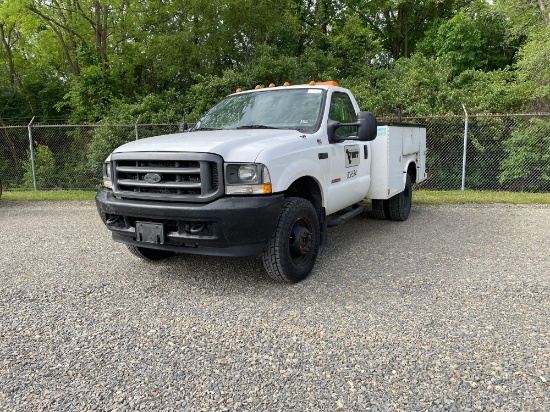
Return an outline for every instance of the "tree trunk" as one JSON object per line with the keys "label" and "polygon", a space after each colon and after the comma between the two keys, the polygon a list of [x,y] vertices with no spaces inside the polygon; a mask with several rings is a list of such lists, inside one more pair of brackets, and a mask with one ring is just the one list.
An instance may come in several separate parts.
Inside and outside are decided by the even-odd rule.
{"label": "tree trunk", "polygon": [[0,36],[2,39],[2,43],[6,52],[8,60],[9,74],[9,78],[10,84],[13,88],[15,85],[15,81],[16,77],[14,60],[13,59],[13,55],[10,42],[12,28],[9,29],[7,34],[7,36],[5,32],[4,25],[0,23]]}
{"label": "tree trunk", "polygon": [[96,49],[99,54],[101,59],[102,71],[105,72],[108,68],[107,46],[108,26],[108,22],[109,6],[100,4],[99,0],[95,0],[93,4],[94,10],[94,15],[95,19],[93,23],[93,27],[95,34]]}
{"label": "tree trunk", "polygon": [[40,10],[33,5],[29,5],[28,9],[43,19],[46,24],[52,29],[57,36],[61,45],[71,71],[73,74],[78,75],[80,74],[80,70],[79,65],[77,60],[72,58],[71,54],[71,50],[67,44],[63,35],[60,29],[61,28],[69,34],[69,38],[73,47],[73,51],[77,50],[76,49],[76,42],[72,34],[70,29],[61,23],[54,20],[40,11]]}
{"label": "tree trunk", "polygon": [[3,127],[5,125],[1,117],[0,119],[0,131],[2,136],[2,140],[5,142],[6,147],[8,147],[13,164],[18,164],[19,159],[18,159],[16,150],[15,146],[13,142],[10,138],[6,131]]}
{"label": "tree trunk", "polygon": [[540,10],[544,18],[546,24],[549,25],[550,25],[550,10],[548,11],[546,10],[546,6],[544,0],[538,0]]}

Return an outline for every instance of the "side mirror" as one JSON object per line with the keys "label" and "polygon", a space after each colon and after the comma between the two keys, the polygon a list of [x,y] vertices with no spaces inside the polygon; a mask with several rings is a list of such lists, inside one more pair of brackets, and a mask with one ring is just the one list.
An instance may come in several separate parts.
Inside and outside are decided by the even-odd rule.
{"label": "side mirror", "polygon": [[[330,144],[343,140],[348,140],[371,141],[375,139],[377,135],[377,122],[373,113],[362,111],[357,114],[357,122],[353,123],[341,123],[337,121],[329,120],[327,126],[327,132]],[[345,139],[341,139],[336,136],[336,129],[345,126],[357,126],[357,137],[346,137]]]}
{"label": "side mirror", "polygon": [[179,128],[179,132],[187,132],[189,130],[188,123],[186,122],[184,122],[180,124]]}
{"label": "side mirror", "polygon": [[357,114],[357,123],[359,124],[358,131],[358,141],[371,141],[375,139],[377,135],[377,122],[375,117],[373,113],[371,112],[362,111]]}

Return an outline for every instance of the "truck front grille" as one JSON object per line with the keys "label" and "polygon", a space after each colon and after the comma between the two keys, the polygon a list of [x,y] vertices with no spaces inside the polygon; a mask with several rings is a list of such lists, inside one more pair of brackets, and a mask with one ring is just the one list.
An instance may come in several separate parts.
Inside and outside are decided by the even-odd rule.
{"label": "truck front grille", "polygon": [[117,196],[129,198],[137,198],[155,200],[198,202],[208,202],[222,195],[223,183],[219,181],[222,168],[222,158],[218,155],[195,153],[147,153],[112,154],[114,192]]}

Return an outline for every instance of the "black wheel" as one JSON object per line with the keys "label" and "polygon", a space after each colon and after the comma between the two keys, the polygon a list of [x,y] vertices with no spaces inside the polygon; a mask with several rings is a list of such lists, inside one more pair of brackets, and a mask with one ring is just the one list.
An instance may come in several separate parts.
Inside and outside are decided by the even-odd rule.
{"label": "black wheel", "polygon": [[175,253],[173,252],[148,248],[131,245],[126,245],[129,251],[136,256],[142,259],[152,261],[157,261],[171,256]]}
{"label": "black wheel", "polygon": [[372,199],[372,212],[375,219],[384,220],[389,218],[389,214],[387,213],[388,205],[388,200]]}
{"label": "black wheel", "polygon": [[409,173],[406,177],[406,182],[404,191],[388,199],[389,219],[396,221],[406,221],[410,213],[412,200],[412,185]]}
{"label": "black wheel", "polygon": [[267,242],[262,255],[264,267],[269,276],[278,281],[283,281],[291,283],[296,283],[306,278],[314,267],[320,244],[320,225],[318,216],[314,207],[309,201],[301,198],[287,198],[284,202],[274,234]]}

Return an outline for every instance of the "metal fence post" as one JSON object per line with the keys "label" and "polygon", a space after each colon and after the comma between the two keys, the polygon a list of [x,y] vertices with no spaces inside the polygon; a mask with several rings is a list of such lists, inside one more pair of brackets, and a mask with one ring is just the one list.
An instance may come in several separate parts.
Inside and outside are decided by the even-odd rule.
{"label": "metal fence post", "polygon": [[31,127],[35,118],[33,115],[33,117],[28,125],[29,146],[30,148],[31,162],[33,179],[34,191],[37,191],[37,186],[36,177],[35,166],[34,153],[32,136],[32,132]]}
{"label": "metal fence post", "polygon": [[461,190],[464,191],[465,189],[465,176],[466,170],[467,148],[468,126],[468,114],[464,105],[462,105],[465,115],[465,124],[464,135],[463,156],[462,175],[462,179]]}
{"label": "metal fence post", "polygon": [[138,125],[139,119],[140,121],[141,114],[140,114],[137,119],[135,123],[135,130],[136,140],[140,139],[139,138]]}

